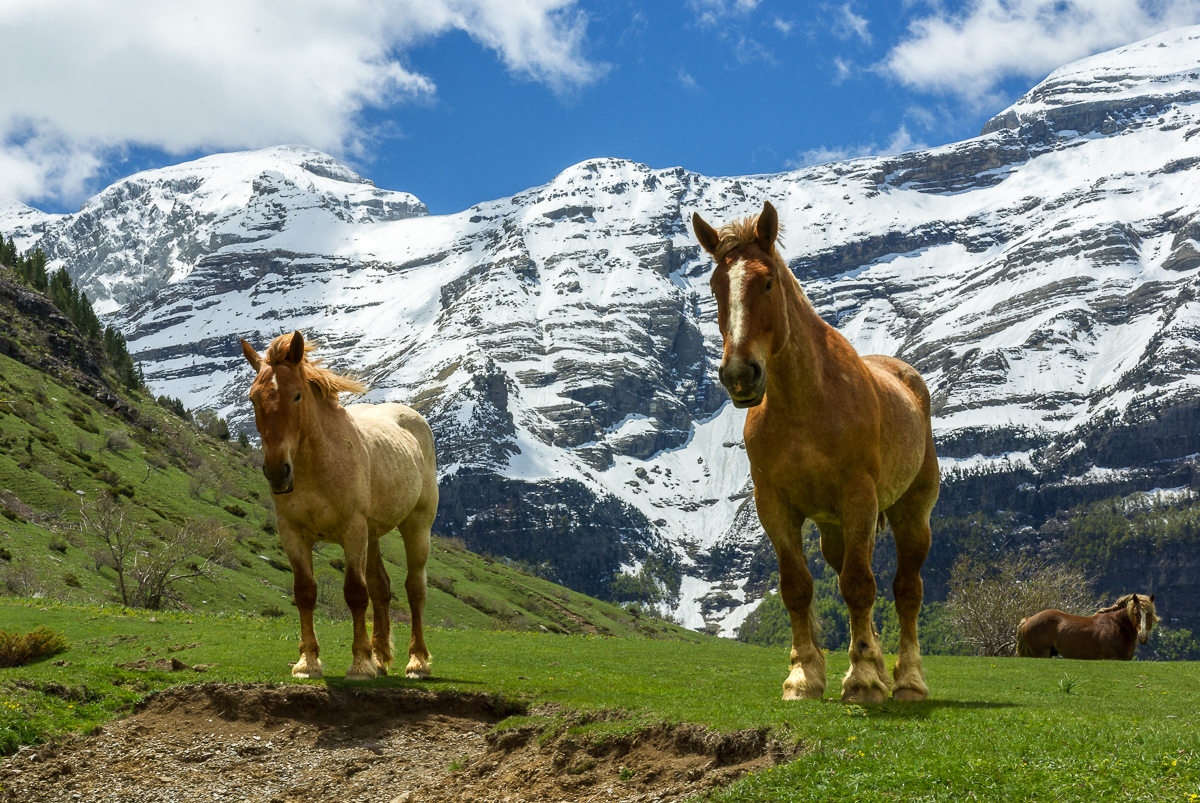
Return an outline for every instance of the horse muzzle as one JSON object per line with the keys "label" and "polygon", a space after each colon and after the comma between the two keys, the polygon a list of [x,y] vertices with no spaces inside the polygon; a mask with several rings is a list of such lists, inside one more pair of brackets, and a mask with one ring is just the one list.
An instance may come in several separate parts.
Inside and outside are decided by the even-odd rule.
{"label": "horse muzzle", "polygon": [[765,392],[765,371],[757,360],[739,360],[720,367],[718,371],[719,379],[727,391],[735,407],[741,409],[755,407],[761,403]]}
{"label": "horse muzzle", "polygon": [[269,487],[272,494],[280,495],[292,492],[294,488],[294,476],[292,467],[290,463],[285,463],[280,468],[274,469],[270,469],[264,465],[263,472],[268,482]]}

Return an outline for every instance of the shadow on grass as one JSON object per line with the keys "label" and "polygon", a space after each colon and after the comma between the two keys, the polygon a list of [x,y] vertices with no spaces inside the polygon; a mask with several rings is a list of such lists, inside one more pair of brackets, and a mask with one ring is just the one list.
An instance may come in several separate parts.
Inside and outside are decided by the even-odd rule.
{"label": "shadow on grass", "polygon": [[942,709],[970,711],[975,710],[1019,708],[1021,704],[1008,702],[939,700],[935,699],[916,702],[888,703],[882,705],[862,706],[849,705],[848,710],[862,712],[861,716],[903,719],[915,719],[928,718],[934,711]]}
{"label": "shadow on grass", "polygon": [[452,686],[456,687],[467,686],[480,686],[484,685],[483,681],[452,678],[445,678],[435,676],[423,679],[411,679],[401,675],[389,675],[378,677],[373,680],[348,680],[343,676],[326,676],[322,679],[326,685],[332,688],[351,690],[362,690],[391,688],[414,689],[427,689],[431,690]]}

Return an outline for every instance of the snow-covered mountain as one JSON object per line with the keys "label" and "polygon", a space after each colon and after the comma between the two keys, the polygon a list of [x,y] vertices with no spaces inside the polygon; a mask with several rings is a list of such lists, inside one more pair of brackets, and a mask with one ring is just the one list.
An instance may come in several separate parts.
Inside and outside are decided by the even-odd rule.
{"label": "snow-covered mountain", "polygon": [[1061,68],[966,142],[922,151],[824,165],[778,175],[714,178],[610,158],[571,166],[544,186],[435,218],[410,194],[380,190],[328,156],[297,146],[215,156],[122,179],[72,215],[48,216],[19,205],[0,206],[0,230],[65,266],[123,331],[155,391],[218,410],[239,428],[254,432],[238,337],[259,345],[297,327],[321,343],[333,366],[358,370],[374,383],[368,401],[403,400],[426,413],[438,438],[443,501],[437,528],[478,548],[548,567],[570,585],[601,594],[617,570],[652,578],[670,592],[670,607],[686,625],[732,631],[757,604],[762,588],[761,542],[741,439],[742,420],[714,379],[721,344],[707,283],[711,268],[686,223],[697,210],[712,224],[755,213],[768,198],[781,212],[784,254],[818,309],[864,353],[895,354],[921,369],[935,397],[935,428],[947,484],[942,504],[974,510],[979,477],[1000,478],[1000,495],[1054,506],[1065,488],[1130,489],[1189,477],[1200,439],[1197,428],[1200,248],[1200,31],[1200,27],[1173,31]]}

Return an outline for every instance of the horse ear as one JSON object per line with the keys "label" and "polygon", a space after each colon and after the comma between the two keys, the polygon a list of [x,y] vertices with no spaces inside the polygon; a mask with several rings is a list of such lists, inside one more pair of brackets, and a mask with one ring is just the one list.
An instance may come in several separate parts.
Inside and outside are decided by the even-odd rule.
{"label": "horse ear", "polygon": [[701,245],[707,253],[714,256],[719,245],[720,239],[716,231],[700,217],[699,212],[694,212],[692,220],[695,234]]}
{"label": "horse ear", "polygon": [[300,331],[296,330],[293,335],[286,360],[293,365],[298,365],[302,362],[304,355],[304,339]]}
{"label": "horse ear", "polygon": [[241,339],[241,343],[243,354],[245,358],[255,371],[258,371],[261,365],[261,357],[250,345],[245,339]]}
{"label": "horse ear", "polygon": [[1155,594],[1152,593],[1149,597],[1149,600],[1152,604],[1155,600]]}
{"label": "horse ear", "polygon": [[772,251],[779,232],[779,222],[777,213],[774,207],[769,201],[765,201],[763,209],[758,218],[756,225],[756,244],[769,255]]}

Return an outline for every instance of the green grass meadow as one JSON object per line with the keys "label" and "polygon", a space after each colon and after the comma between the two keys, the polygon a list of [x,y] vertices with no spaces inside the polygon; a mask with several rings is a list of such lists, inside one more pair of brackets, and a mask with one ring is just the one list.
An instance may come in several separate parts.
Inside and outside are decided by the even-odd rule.
{"label": "green grass meadow", "polygon": [[[502,728],[535,722],[597,740],[656,723],[701,723],[723,731],[767,727],[784,746],[798,746],[797,759],[746,778],[712,796],[719,801],[1178,801],[1200,801],[1200,663],[1116,662],[928,657],[925,666],[933,698],[917,704],[844,705],[831,696],[848,661],[844,655],[829,655],[830,693],[822,703],[780,701],[787,653],[708,637],[690,641],[433,627],[429,635],[435,678],[424,682],[392,676],[362,683],[344,681],[350,633],[348,622],[318,622],[327,678],[307,683],[362,687],[403,687],[491,693],[522,704],[557,703],[573,712],[619,711],[623,714],[580,726],[569,714],[550,719],[517,715],[499,724]],[[296,657],[298,625],[294,616],[279,618],[132,611],[111,607],[0,600],[0,621],[10,633],[46,625],[66,635],[71,650],[17,669],[0,669],[0,747],[10,753],[16,745],[87,730],[129,710],[148,693],[185,682],[292,683],[287,663]],[[206,673],[123,670],[114,664],[172,656],[190,665],[210,664]]]}

